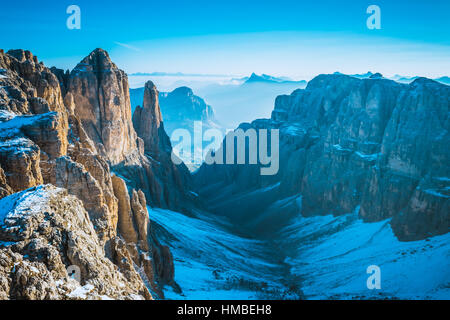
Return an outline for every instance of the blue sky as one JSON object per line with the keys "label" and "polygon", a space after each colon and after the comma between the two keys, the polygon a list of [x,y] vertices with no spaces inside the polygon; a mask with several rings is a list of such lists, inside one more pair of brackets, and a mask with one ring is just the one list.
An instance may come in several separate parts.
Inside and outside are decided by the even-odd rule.
{"label": "blue sky", "polygon": [[[0,47],[4,49],[19,48],[29,49],[48,65],[71,68],[97,46],[109,51],[114,61],[127,72],[151,72],[155,71],[221,74],[246,74],[253,72],[307,78],[319,73],[327,73],[338,71],[349,73],[377,71],[387,74],[423,75],[433,77],[450,73],[450,0],[422,1],[411,0],[381,1],[283,0],[273,1],[259,0],[223,1],[211,0],[119,1],[10,1],[2,3],[0,9],[0,25],[2,32]],[[66,7],[76,3],[81,9],[81,30],[68,30],[66,26]],[[369,30],[366,26],[366,7],[376,3],[381,9],[381,30]]]}

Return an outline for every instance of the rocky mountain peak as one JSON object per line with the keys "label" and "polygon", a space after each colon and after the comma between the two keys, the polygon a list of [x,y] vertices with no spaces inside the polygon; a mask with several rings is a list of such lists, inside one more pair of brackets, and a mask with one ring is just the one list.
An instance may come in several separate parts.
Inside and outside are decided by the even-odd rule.
{"label": "rocky mountain peak", "polygon": [[173,92],[168,93],[168,95],[187,96],[193,96],[193,92],[191,88],[184,86],[177,88],[172,91]]}
{"label": "rocky mountain peak", "polygon": [[100,48],[98,48],[94,50],[79,63],[79,66],[87,65],[92,66],[93,70],[97,71],[95,72],[100,72],[105,71],[112,68],[117,69],[117,67],[112,61],[107,51],[104,50]]}
{"label": "rocky mountain peak", "polygon": [[[0,49],[0,198],[46,183],[62,189],[61,196],[58,190],[57,204],[65,201],[64,192],[78,199],[77,206],[90,223],[77,224],[81,232],[88,230],[98,249],[93,259],[102,260],[102,267],[114,268],[115,277],[120,277],[131,294],[138,294],[151,299],[142,277],[150,279],[151,292],[161,297],[160,284],[176,285],[173,281],[173,263],[169,248],[161,245],[151,231],[147,205],[183,209],[187,176],[170,163],[170,143],[164,132],[156,87],[151,83],[147,84],[144,105],[147,116],[145,126],[158,129],[159,138],[151,150],[162,159],[161,163],[145,156],[143,139],[138,138],[132,123],[127,75],[112,62],[107,52],[101,49],[96,49],[80,62],[74,70],[66,72],[56,68],[48,69],[28,51],[16,50],[6,53]],[[124,218],[131,217],[136,229],[124,229]],[[119,288],[111,287],[110,296],[124,298],[129,295],[119,293]],[[4,253],[2,245],[3,222],[0,218],[0,257]],[[41,217],[46,209],[31,203],[31,207]],[[113,170],[128,182],[117,183],[118,178],[112,178]],[[44,187],[39,191],[47,195],[53,193],[53,187]],[[31,252],[23,255],[24,261],[37,252]],[[39,269],[52,268],[43,261]],[[76,260],[71,263],[83,268],[82,263]],[[64,252],[55,252],[55,257],[63,256]],[[53,298],[53,296],[43,296],[26,298]],[[13,211],[13,207],[5,210],[6,215]],[[64,278],[66,274],[59,274],[57,280]],[[71,292],[63,291],[62,296],[67,296]],[[61,208],[52,204],[52,210]],[[137,233],[137,238],[127,232]],[[140,275],[135,265],[143,271]],[[65,206],[59,214],[65,214]],[[0,287],[0,298],[4,294]],[[23,253],[19,247],[17,254]]]}
{"label": "rocky mountain peak", "polygon": [[160,101],[164,116],[165,121],[166,119],[169,134],[177,127],[183,127],[183,125],[189,127],[193,124],[187,124],[184,122],[201,121],[207,122],[210,121],[214,121],[214,111],[211,106],[206,103],[202,98],[194,94],[193,90],[191,88],[183,86],[175,89],[173,91],[160,96]]}
{"label": "rocky mountain peak", "polygon": [[160,140],[163,144],[161,145],[165,150],[170,150],[170,143],[162,125],[162,117],[159,102],[159,93],[153,82],[149,81],[145,84],[143,104],[140,106],[136,107],[133,116],[133,125],[139,137],[143,139],[145,151],[157,157],[158,157],[160,146]]}
{"label": "rocky mountain peak", "polygon": [[112,62],[107,52],[102,49],[96,49],[81,61],[71,72],[67,81],[66,97],[69,94],[74,106],[74,112],[81,121],[89,137],[97,147],[99,153],[104,156],[113,164],[117,164],[123,161],[130,155],[136,152],[137,148],[136,139],[137,137],[132,125],[128,81],[127,75]]}
{"label": "rocky mountain peak", "polygon": [[37,64],[38,62],[37,56],[34,56],[30,51],[21,49],[12,49],[7,52],[7,54],[15,58],[20,62],[22,63],[28,60],[29,61],[31,61]]}

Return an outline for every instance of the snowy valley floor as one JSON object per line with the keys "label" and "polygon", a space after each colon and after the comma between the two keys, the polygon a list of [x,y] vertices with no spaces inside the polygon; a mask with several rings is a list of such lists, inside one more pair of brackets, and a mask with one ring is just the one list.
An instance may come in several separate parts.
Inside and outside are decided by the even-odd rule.
{"label": "snowy valley floor", "polygon": [[[291,272],[301,278],[301,287],[307,299],[450,299],[450,233],[421,241],[401,242],[395,237],[387,220],[375,223],[363,223],[354,213],[338,217],[328,216],[307,218],[299,217],[280,233],[277,245],[286,248],[286,261],[291,267]],[[366,271],[369,265],[378,265],[381,271],[381,290],[368,290],[366,282],[369,275]]]}
{"label": "snowy valley floor", "polygon": [[[149,208],[149,212],[160,238],[171,247],[175,262],[175,279],[182,289],[181,296],[167,287],[165,294],[168,299],[371,299],[450,299],[450,234],[413,242],[399,242],[394,236],[387,220],[375,223],[364,223],[354,214],[348,214],[340,217],[326,216],[307,218],[299,216],[294,218],[270,240],[256,240],[240,237],[230,232],[231,226],[214,216],[198,213],[198,217],[189,217],[173,211]],[[368,290],[366,284],[368,276],[366,270],[369,265],[378,265],[381,270],[381,290]]]}
{"label": "snowy valley floor", "polygon": [[229,226],[224,222],[200,213],[196,218],[186,216],[180,213],[161,209],[149,208],[149,213],[160,239],[171,247],[175,265],[175,281],[182,287],[182,295],[173,292],[169,287],[165,293],[167,299],[276,299],[299,298],[301,293],[290,290],[284,281],[284,264],[280,264],[267,244],[262,241],[246,239],[235,235],[228,231]]}

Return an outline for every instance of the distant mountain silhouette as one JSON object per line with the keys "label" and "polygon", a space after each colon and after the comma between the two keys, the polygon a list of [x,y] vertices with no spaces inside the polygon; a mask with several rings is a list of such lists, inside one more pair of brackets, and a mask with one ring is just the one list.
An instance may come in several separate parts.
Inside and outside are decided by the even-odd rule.
{"label": "distant mountain silhouette", "polygon": [[[400,83],[404,83],[408,84],[421,77],[419,76],[405,76],[397,74],[396,75],[386,78],[392,80],[393,80]],[[379,73],[373,73],[370,71],[366,72],[368,73],[358,74],[351,74],[350,76],[360,79],[378,78],[382,78],[383,76]],[[446,76],[441,76],[443,77],[432,79],[434,80],[441,83],[445,84],[450,85],[450,77]],[[340,72],[336,72],[333,74],[338,75],[346,75]]]}
{"label": "distant mountain silhouette", "polygon": [[142,72],[139,72],[135,73],[129,74],[129,76],[164,76],[193,77],[227,77],[231,75],[217,74],[209,74],[191,73],[173,72],[175,73],[163,72],[152,72],[148,73]]}
{"label": "distant mountain silhouette", "polygon": [[275,83],[273,84],[282,83],[291,83],[306,84],[306,81],[302,80],[298,81],[289,80],[291,79],[284,77],[276,77],[265,74],[259,75],[252,73],[250,77],[246,78],[244,84],[254,83],[258,82],[259,83]]}
{"label": "distant mountain silhouette", "polygon": [[[377,76],[381,76],[381,74],[379,73],[375,73],[375,74],[370,71],[367,72],[362,74],[351,74],[348,76],[354,77],[360,79],[366,79],[371,78],[375,75]],[[340,72],[336,72],[333,74],[338,75],[344,75],[344,74]]]}
{"label": "distant mountain silhouette", "polygon": [[434,80],[440,82],[444,84],[450,85],[450,77],[446,76],[442,76],[444,77],[437,78]]}

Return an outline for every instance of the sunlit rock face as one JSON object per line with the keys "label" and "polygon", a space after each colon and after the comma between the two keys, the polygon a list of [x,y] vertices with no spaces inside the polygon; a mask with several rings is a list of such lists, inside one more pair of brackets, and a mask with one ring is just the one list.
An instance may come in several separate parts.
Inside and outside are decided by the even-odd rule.
{"label": "sunlit rock face", "polygon": [[6,53],[0,49],[0,164],[3,169],[7,184],[16,192],[43,183],[45,178],[46,170],[57,157],[66,155],[68,146],[67,134],[68,130],[68,119],[57,77],[36,58],[31,52],[23,50],[11,50]]}
{"label": "sunlit rock face", "polygon": [[[370,174],[360,213],[367,220],[378,220],[384,216],[393,216],[392,225],[396,234],[400,239],[411,240],[448,232],[449,228],[450,167],[449,163],[450,153],[448,146],[450,141],[450,120],[448,116],[450,103],[450,87],[425,78],[419,78],[414,81],[400,94],[384,133],[380,156]],[[380,201],[376,204],[371,199],[376,199]]]}
{"label": "sunlit rock face", "polygon": [[129,178],[130,187],[143,190],[150,204],[171,209],[184,211],[188,208],[185,187],[189,182],[189,174],[185,169],[184,165],[174,166],[170,158],[171,148],[169,139],[164,130],[158,99],[158,92],[156,88],[151,82],[146,85],[142,107],[136,109],[132,118],[131,112],[128,81],[127,75],[112,62],[107,52],[101,49],[96,49],[79,63],[69,74],[57,69],[53,69],[64,89],[65,95],[64,100],[70,113],[81,122],[86,138],[94,148],[93,152],[104,158],[111,165],[112,169]]}
{"label": "sunlit rock face", "polygon": [[[414,240],[448,232],[449,224],[450,171],[448,146],[450,142],[448,113],[450,101],[450,87],[428,79],[420,78],[408,85],[377,77],[362,79],[337,74],[319,76],[310,81],[304,90],[295,90],[292,94],[277,97],[271,119],[254,121],[250,124],[242,124],[241,128],[275,128],[280,130],[280,169],[276,176],[268,177],[259,176],[258,166],[238,165],[204,165],[195,175],[195,182],[201,193],[210,199],[210,206],[214,211],[226,215],[230,208],[231,203],[238,200],[245,203],[235,216],[246,216],[249,227],[254,227],[253,223],[264,224],[264,218],[258,215],[266,210],[275,200],[296,194],[301,195],[301,213],[306,216],[333,214],[339,215],[357,211],[364,221],[371,222],[392,218],[391,224],[396,235],[401,240]],[[255,203],[257,210],[253,210],[253,217],[248,217],[246,203]],[[224,191],[220,197],[213,197],[217,192],[216,187]]]}
{"label": "sunlit rock face", "polygon": [[[147,148],[147,157],[143,139],[138,137],[133,127],[129,99],[128,81],[125,73],[117,68],[103,49],[96,49],[71,72],[64,72],[56,68],[48,69],[28,51],[14,50],[7,53],[0,51],[0,197],[14,196],[19,192],[36,186],[44,198],[58,192],[58,201],[52,203],[63,204],[68,193],[87,215],[90,226],[84,223],[80,225],[80,232],[92,232],[99,249],[97,257],[112,266],[120,279],[111,284],[112,291],[104,292],[103,286],[108,286],[109,276],[105,276],[105,282],[94,289],[90,287],[79,299],[108,297],[120,299],[151,298],[150,291],[158,297],[163,297],[162,287],[168,284],[179,290],[173,279],[174,271],[173,261],[169,248],[160,244],[152,230],[146,204],[184,209],[189,207],[183,194],[187,192],[187,176],[177,180],[177,168],[170,161],[171,146],[162,126],[161,118],[144,117],[143,126],[158,129],[163,140]],[[50,291],[38,292],[34,289],[1,298],[58,299],[71,294],[69,289],[60,292],[51,281],[47,286]],[[124,219],[127,215],[130,219],[128,228],[124,227]],[[43,261],[43,267],[51,271],[52,266]],[[98,270],[88,270],[99,277],[103,277]],[[35,284],[45,284],[46,280],[37,279]],[[24,254],[21,247],[17,247],[16,254]],[[82,268],[82,261],[70,261]],[[157,159],[153,164],[151,154],[162,161],[162,165]],[[147,111],[158,105],[150,102]],[[115,285],[123,287],[122,291],[114,290]],[[16,209],[14,204],[5,215]],[[112,173],[119,172],[123,180]],[[64,252],[54,252],[62,257]],[[53,186],[61,188],[54,192]],[[30,256],[39,253],[30,251]],[[65,210],[66,206],[54,210]],[[59,198],[60,191],[65,194]],[[42,188],[41,184],[50,184]]]}
{"label": "sunlit rock face", "polygon": [[113,164],[119,163],[136,150],[136,135],[132,127],[129,92],[127,75],[112,62],[107,52],[101,49],[96,49],[73,69],[68,77],[66,91],[70,94],[74,104],[74,113],[81,121],[89,137],[98,147],[98,152]]}
{"label": "sunlit rock face", "polygon": [[[68,195],[67,191],[50,185],[40,185],[1,199],[0,224],[0,277],[2,285],[0,285],[0,299],[146,299],[151,299],[151,295],[134,270],[135,278],[125,277],[111,261],[107,259],[89,217],[80,200],[73,196]],[[79,282],[68,275],[67,267],[75,265],[80,269]]]}
{"label": "sunlit rock face", "polygon": [[[189,211],[192,200],[189,193],[191,177],[184,163],[178,165],[173,162],[171,157],[172,147],[169,138],[164,129],[163,120],[160,108],[157,89],[151,81],[145,84],[144,97],[142,107],[138,106],[135,110],[133,116],[133,123],[137,133],[142,142],[145,155],[145,161],[148,165],[148,187],[151,191],[150,201],[159,207],[164,207],[183,212]],[[135,181],[140,181],[139,176]]]}

